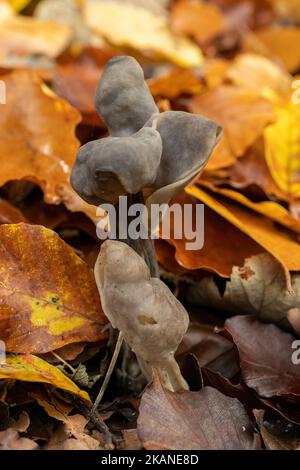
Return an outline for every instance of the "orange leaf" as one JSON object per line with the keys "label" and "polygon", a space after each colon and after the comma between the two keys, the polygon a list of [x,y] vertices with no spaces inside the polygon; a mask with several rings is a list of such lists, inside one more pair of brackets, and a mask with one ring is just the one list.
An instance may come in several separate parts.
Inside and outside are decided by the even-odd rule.
{"label": "orange leaf", "polygon": [[7,104],[1,108],[0,121],[0,152],[2,160],[2,165],[0,179],[0,186],[8,181],[16,179],[27,179],[40,185],[44,192],[46,202],[58,204],[64,199],[58,194],[62,186],[68,186],[69,173],[74,161],[79,144],[75,136],[75,129],[80,120],[80,115],[71,105],[59,98],[44,86],[38,75],[30,71],[16,71],[1,77],[6,85]]}
{"label": "orange leaf", "polygon": [[160,97],[170,99],[174,99],[182,94],[197,94],[203,90],[203,86],[200,81],[192,70],[188,69],[174,69],[168,74],[148,81],[148,85],[153,96],[156,97]]}
{"label": "orange leaf", "polygon": [[261,54],[274,60],[281,61],[287,68],[291,72],[296,72],[300,66],[300,57],[298,45],[300,42],[300,27],[293,27],[271,26],[273,27],[264,28],[257,31],[246,36],[244,39],[243,49],[247,52],[255,52]]}
{"label": "orange leaf", "polygon": [[190,108],[193,113],[198,113],[203,114],[215,121],[223,127],[224,131],[224,138],[216,148],[207,166],[207,170],[213,170],[233,164],[236,158],[242,156],[247,149],[253,144],[262,133],[266,125],[274,121],[275,117],[273,113],[271,104],[266,100],[243,88],[222,85],[213,90],[193,98]]}
{"label": "orange leaf", "polygon": [[173,5],[171,12],[171,25],[176,32],[192,36],[199,42],[207,41],[211,39],[222,32],[224,27],[224,20],[221,12],[215,5],[196,0],[179,0]]}
{"label": "orange leaf", "polygon": [[[243,264],[245,258],[263,252],[262,248],[250,237],[240,231],[209,207],[205,207],[204,232],[204,245],[202,249],[197,251],[191,250],[186,250],[186,244],[187,240],[183,237],[182,239],[177,239],[171,238],[168,242],[176,249],[175,258],[178,264],[187,270],[194,270],[201,269],[212,272],[224,277],[229,277],[231,273],[233,266]],[[182,204],[193,204],[195,208],[196,201],[186,194],[181,194],[171,201]],[[174,272],[170,264],[169,260],[165,261],[162,250],[160,249],[159,256],[159,260],[166,269],[170,269]],[[175,272],[181,274],[182,270],[177,269]],[[192,190],[189,190],[192,196]],[[222,233],[222,239],[219,238]]]}
{"label": "orange leaf", "polygon": [[285,232],[278,229],[271,220],[251,210],[247,210],[242,206],[219,195],[210,193],[199,188],[193,187],[185,189],[187,192],[197,198],[213,210],[253,239],[281,263],[287,277],[288,287],[290,287],[290,278],[289,271],[296,271],[300,270],[300,245],[291,237]]}
{"label": "orange leaf", "polygon": [[71,343],[98,341],[106,336],[102,330],[107,321],[102,311],[92,271],[55,232],[40,226],[22,224],[0,226],[0,337],[6,344],[6,349],[11,352],[45,353]]}

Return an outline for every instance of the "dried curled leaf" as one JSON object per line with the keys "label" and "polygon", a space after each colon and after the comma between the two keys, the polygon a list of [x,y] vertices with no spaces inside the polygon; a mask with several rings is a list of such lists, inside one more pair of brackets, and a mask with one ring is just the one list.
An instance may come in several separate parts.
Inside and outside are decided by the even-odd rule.
{"label": "dried curled leaf", "polygon": [[133,57],[125,56],[116,56],[107,63],[105,67],[96,92],[95,103],[96,110],[107,126],[111,136],[125,136],[133,134],[143,127],[146,122],[153,114],[159,111],[148,88],[144,80],[144,74],[142,69],[138,63]]}
{"label": "dried curled leaf", "polygon": [[81,398],[86,401],[90,401],[88,394],[80,389],[74,382],[66,376],[56,367],[50,364],[38,357],[28,354],[26,354],[7,358],[5,363],[0,364],[0,379],[5,379],[18,380],[32,382],[39,382],[49,384],[73,394]]}
{"label": "dried curled leaf", "polygon": [[150,364],[158,364],[174,353],[187,329],[189,320],[187,312],[178,300],[173,295],[167,286],[158,279],[150,277],[149,269],[143,259],[133,250],[124,243],[116,241],[108,240],[101,246],[100,253],[95,266],[95,275],[98,288],[100,293],[102,305],[105,313],[114,327],[122,331],[125,339],[137,355]]}
{"label": "dried curled leaf", "polygon": [[284,325],[288,324],[286,319],[290,310],[299,306],[300,284],[300,277],[296,274],[292,275],[292,287],[295,295],[291,295],[286,289],[286,280],[279,263],[267,254],[262,254],[247,259],[243,267],[234,267],[231,275],[230,282],[227,283],[225,291],[222,295],[212,278],[206,278],[195,284],[191,288],[190,292],[191,300],[197,303],[202,303],[213,308],[217,308],[238,314],[240,313],[256,315],[259,319]]}
{"label": "dried curled leaf", "polygon": [[72,186],[81,197],[90,204],[98,205],[104,202],[109,202],[116,205],[119,196],[127,193],[134,194],[146,187],[150,187],[155,179],[158,167],[161,159],[162,149],[162,144],[160,135],[155,129],[149,128],[143,128],[134,135],[121,138],[117,137],[110,137],[91,142],[81,147],[78,153],[76,163],[72,170],[71,179]]}

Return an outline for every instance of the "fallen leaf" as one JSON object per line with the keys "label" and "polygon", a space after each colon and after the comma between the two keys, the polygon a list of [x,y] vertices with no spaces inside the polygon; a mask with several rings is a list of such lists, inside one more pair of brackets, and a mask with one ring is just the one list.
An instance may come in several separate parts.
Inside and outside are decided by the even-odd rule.
{"label": "fallen leaf", "polygon": [[30,3],[31,0],[6,0],[8,4],[10,4],[12,8],[16,11],[20,11],[21,10]]}
{"label": "fallen leaf", "polygon": [[243,379],[248,387],[253,389],[257,392],[259,396],[266,398],[277,397],[285,398],[289,401],[299,403],[300,399],[300,367],[292,363],[292,356],[294,349],[291,347],[295,339],[292,335],[283,331],[273,324],[264,324],[252,316],[236,316],[226,320],[225,325],[226,331],[228,331],[238,349],[240,358],[240,365]]}
{"label": "fallen leaf", "polygon": [[271,90],[281,96],[287,96],[290,94],[291,90],[292,77],[281,67],[272,61],[258,54],[242,54],[238,55],[234,62],[227,70],[224,77],[228,79],[234,84],[238,86],[244,87],[261,96],[265,96],[268,90]]}
{"label": "fallen leaf", "polygon": [[30,439],[24,437],[20,437],[19,432],[11,428],[4,431],[0,432],[0,450],[35,450],[39,447],[37,443]]}
{"label": "fallen leaf", "polygon": [[89,435],[84,431],[87,421],[82,415],[75,415],[66,417],[64,425],[61,425],[51,438],[49,443],[43,447],[43,450],[92,450],[101,449],[100,444],[98,440]]}
{"label": "fallen leaf", "polygon": [[71,343],[90,342],[105,338],[106,334],[102,330],[107,321],[101,309],[99,297],[92,271],[74,252],[71,248],[62,241],[55,232],[40,226],[35,226],[24,224],[11,225],[0,225],[0,256],[1,262],[0,281],[0,296],[1,300],[0,315],[0,325],[1,339],[5,341],[7,351],[16,352],[45,353]]}
{"label": "fallen leaf", "polygon": [[203,86],[200,81],[192,70],[186,69],[182,69],[176,68],[166,75],[149,80],[148,81],[148,85],[153,96],[157,98],[166,98],[172,100],[183,94],[195,95],[203,90]]}
{"label": "fallen leaf", "polygon": [[201,66],[203,59],[202,54],[199,48],[194,44],[183,36],[174,34],[168,25],[168,19],[166,15],[159,15],[144,7],[130,2],[119,2],[115,0],[99,0],[95,2],[92,0],[86,0],[84,7],[84,13],[86,21],[89,27],[107,40],[113,45],[119,47],[129,47],[153,58],[163,58],[183,67],[192,67]]}
{"label": "fallen leaf", "polygon": [[48,21],[25,16],[15,16],[4,21],[0,22],[0,48],[1,46],[0,60],[2,61],[11,54],[27,55],[40,54],[53,58],[57,57],[67,46],[71,38],[71,30],[66,26],[53,21]]}
{"label": "fallen leaf", "polygon": [[172,27],[176,32],[191,36],[201,43],[210,40],[214,37],[223,32],[225,26],[225,22],[220,9],[216,5],[199,0],[180,0],[173,4],[171,11],[171,23]]}
{"label": "fallen leaf", "polygon": [[0,197],[0,224],[14,223],[25,222],[27,221],[25,217],[22,213],[21,211],[4,199]]}
{"label": "fallen leaf", "polygon": [[[228,222],[225,218],[218,214],[206,204],[204,216],[205,218],[204,228],[204,245],[202,249],[198,250],[189,250],[186,248],[187,240],[184,235],[180,238],[175,238],[171,229],[171,237],[166,240],[169,243],[176,249],[175,258],[176,262],[182,267],[189,270],[203,269],[210,272],[214,272],[221,276],[226,277],[230,275],[233,266],[242,264],[245,258],[262,252],[262,248],[256,243],[253,237],[251,238]],[[196,205],[197,201],[186,194],[183,194],[173,199],[171,203],[192,204],[192,215],[194,222],[196,218]],[[222,233],[222,243],[220,243],[220,233]],[[192,195],[193,189],[188,189],[188,190]]]}
{"label": "fallen leaf", "polygon": [[300,270],[300,244],[291,237],[284,229],[280,230],[274,224],[271,220],[252,210],[246,209],[239,204],[222,196],[205,191],[201,188],[192,187],[185,189],[188,193],[196,197],[202,202],[235,226],[254,240],[275,258],[280,262],[286,275],[288,288],[290,280],[289,271],[296,271]]}
{"label": "fallen leaf", "polygon": [[274,7],[277,15],[281,18],[288,20],[294,20],[295,22],[299,22],[300,20],[300,1],[298,0],[269,0],[269,1]]}
{"label": "fallen leaf", "polygon": [[49,364],[40,358],[29,354],[16,356],[7,357],[5,363],[0,364],[0,378],[3,379],[18,380],[28,382],[37,382],[49,384],[53,386],[73,394],[81,398],[86,401],[90,401],[88,394],[84,391],[79,389],[75,383],[74,383],[57,368]]}
{"label": "fallen leaf", "polygon": [[222,295],[212,278],[205,278],[191,286],[190,285],[189,298],[194,302],[236,314],[252,314],[264,321],[288,325],[286,320],[290,309],[299,306],[300,284],[300,278],[298,274],[292,275],[292,287],[295,295],[291,295],[286,289],[286,279],[279,263],[267,254],[262,254],[246,260],[244,266],[233,268],[230,280],[226,285],[225,291]]}
{"label": "fallen leaf", "polygon": [[[199,179],[197,183],[206,188],[207,188],[217,194],[219,194],[239,203],[246,207],[253,210],[258,213],[264,215],[275,222],[292,230],[300,234],[300,220],[295,219],[290,213],[290,212],[281,205],[279,203],[271,201],[253,202],[248,198],[241,193],[230,189],[216,187],[208,183],[204,180]],[[187,189],[189,193],[193,191],[193,187]]]}
{"label": "fallen leaf", "polygon": [[277,105],[275,109],[277,118],[276,122],[267,127],[264,131],[265,147],[265,156],[268,167],[273,178],[278,187],[285,193],[290,201],[300,198],[300,110],[298,106],[290,103],[285,106]]}
{"label": "fallen leaf", "polygon": [[298,433],[298,438],[296,438],[292,435],[293,436],[285,435],[276,435],[271,433],[264,425],[264,420],[265,410],[254,410],[253,412],[261,434],[264,443],[267,450],[300,450],[300,433]]}
{"label": "fallen leaf", "polygon": [[261,134],[266,125],[274,121],[275,117],[271,105],[268,101],[249,91],[241,87],[221,85],[215,89],[202,94],[193,98],[190,103],[189,107],[192,112],[203,114],[221,125],[224,130],[224,137],[216,148],[207,165],[206,169],[211,171],[228,166],[234,163],[235,159],[242,156],[245,152],[256,140]]}
{"label": "fallen leaf", "polygon": [[63,186],[69,187],[69,174],[74,161],[79,144],[75,136],[75,129],[80,120],[79,113],[69,104],[52,93],[43,83],[36,73],[29,71],[16,71],[2,77],[7,89],[7,103],[3,107],[0,117],[1,134],[0,139],[0,152],[3,163],[0,179],[0,186],[8,181],[18,179],[26,179],[39,184],[44,192],[46,202],[58,204],[63,201],[63,197],[57,194]]}
{"label": "fallen leaf", "polygon": [[146,450],[219,450],[258,449],[259,445],[252,431],[249,419],[242,405],[238,400],[227,397],[212,387],[205,387],[198,392],[185,391],[180,393],[174,393],[163,389],[158,379],[156,377],[153,384],[147,388],[142,397],[139,411],[138,426],[138,434]]}
{"label": "fallen leaf", "polygon": [[61,59],[56,63],[53,81],[53,89],[57,95],[67,100],[73,106],[82,113],[84,124],[105,126],[96,112],[94,104],[95,93],[104,65],[113,56],[108,52],[96,48],[88,47],[81,50],[79,55],[69,55]]}
{"label": "fallen leaf", "polygon": [[243,38],[243,50],[246,52],[254,52],[270,58],[276,62],[276,61],[285,65],[288,71],[292,73],[297,71],[300,66],[300,57],[298,48],[294,46],[300,42],[300,27],[288,27],[277,25],[260,29],[254,32],[256,33],[251,32]]}

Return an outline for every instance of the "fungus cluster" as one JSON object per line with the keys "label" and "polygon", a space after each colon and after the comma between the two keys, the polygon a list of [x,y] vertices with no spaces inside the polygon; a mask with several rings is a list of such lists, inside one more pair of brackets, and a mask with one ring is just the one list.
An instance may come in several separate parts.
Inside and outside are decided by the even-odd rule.
{"label": "fungus cluster", "polygon": [[[216,123],[202,116],[178,111],[160,113],[145,82],[142,69],[134,58],[126,56],[112,58],[106,65],[96,92],[95,105],[98,113],[108,128],[109,136],[86,144],[80,148],[71,176],[71,183],[79,195],[90,204],[99,205],[103,203],[117,204],[120,195],[141,195],[148,205],[167,202],[197,176],[204,166],[221,136],[221,129]],[[95,268],[95,276],[104,312],[114,327],[119,329],[123,337],[135,353],[146,376],[151,379],[152,370],[156,369],[165,387],[174,391],[188,388],[173,355],[188,327],[188,315],[185,309],[161,280],[153,275],[151,260],[144,249],[144,259],[124,242],[108,240],[102,244]]]}

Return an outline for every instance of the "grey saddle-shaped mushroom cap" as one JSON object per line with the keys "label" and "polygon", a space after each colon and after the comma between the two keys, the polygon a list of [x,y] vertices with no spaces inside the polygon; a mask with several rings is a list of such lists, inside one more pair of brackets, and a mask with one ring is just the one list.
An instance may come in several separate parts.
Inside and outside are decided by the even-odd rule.
{"label": "grey saddle-shaped mushroom cap", "polygon": [[98,205],[102,203],[109,203],[116,204],[119,196],[127,193],[134,194],[140,191],[144,188],[152,185],[156,177],[162,153],[162,144],[160,135],[154,128],[146,127],[130,137],[109,137],[87,143],[79,149],[76,162],[72,170],[71,177],[71,183],[76,192],[87,202],[91,204]]}
{"label": "grey saddle-shaped mushroom cap", "polygon": [[124,136],[133,134],[143,127],[146,122],[153,113],[157,113],[158,109],[146,83],[145,83],[143,70],[136,60],[132,57],[126,56],[118,56],[111,59],[106,65],[100,81],[97,88],[95,100],[95,106],[97,111],[105,123],[111,136]]}
{"label": "grey saddle-shaped mushroom cap", "polygon": [[160,134],[162,141],[163,149],[160,163],[156,178],[152,186],[153,191],[146,204],[168,202],[174,194],[179,192],[199,174],[206,164],[212,152],[222,136],[222,128],[215,122],[203,116],[190,114],[190,113],[178,111],[170,111],[159,114],[154,114],[145,125],[155,127]]}

